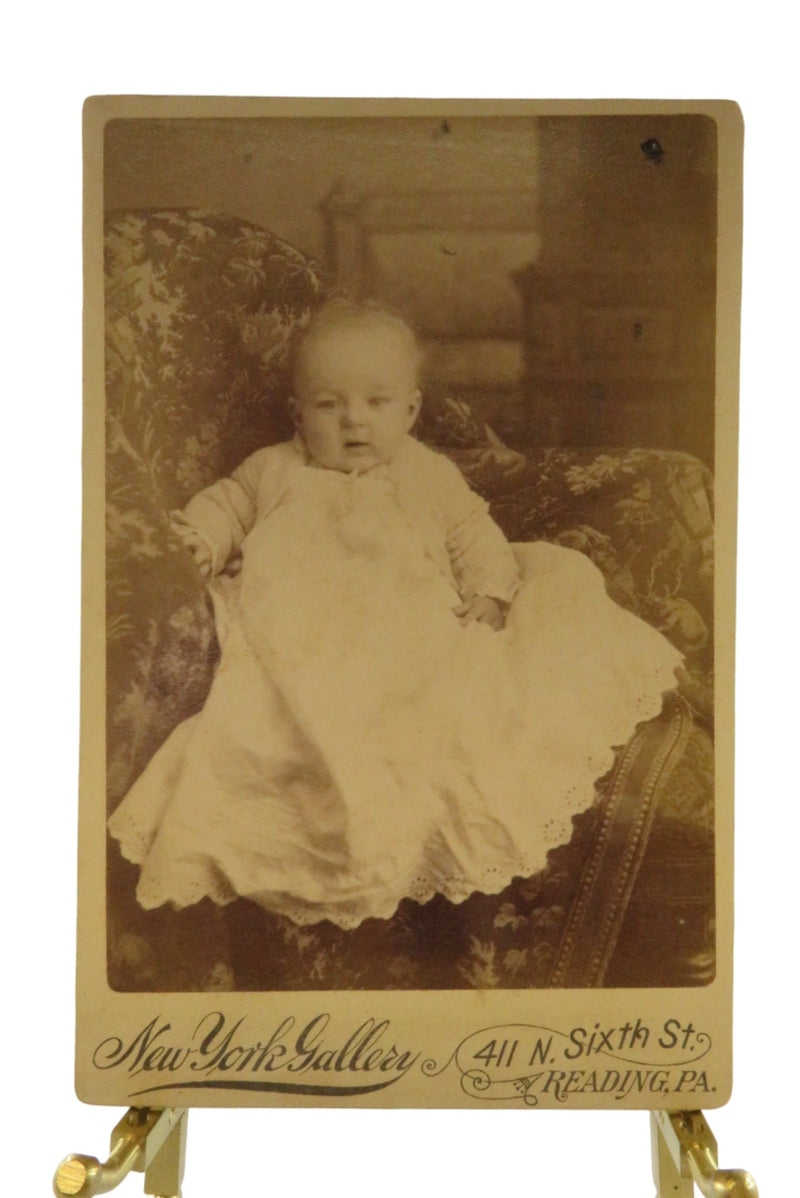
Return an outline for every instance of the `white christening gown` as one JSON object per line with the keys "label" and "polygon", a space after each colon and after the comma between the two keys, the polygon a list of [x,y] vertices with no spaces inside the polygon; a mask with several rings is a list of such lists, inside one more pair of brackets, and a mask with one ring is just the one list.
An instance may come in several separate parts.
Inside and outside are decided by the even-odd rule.
{"label": "white christening gown", "polygon": [[125,856],[140,865],[139,904],[188,906],[206,896],[223,905],[241,895],[302,925],[326,919],[350,928],[368,917],[389,918],[405,896],[424,902],[436,892],[459,902],[475,891],[498,894],[515,876],[529,876],[544,866],[548,850],[570,838],[572,815],[592,804],[595,783],[639,722],[657,715],[682,658],[661,634],[608,599],[600,572],[583,554],[544,543],[514,546],[522,580],[503,632],[475,623],[463,627],[452,611],[460,597],[430,553],[390,479],[307,468],[293,471],[277,506],[248,532],[240,578],[217,584],[216,605],[221,628],[222,656],[204,708],[172,732],[108,823]]}

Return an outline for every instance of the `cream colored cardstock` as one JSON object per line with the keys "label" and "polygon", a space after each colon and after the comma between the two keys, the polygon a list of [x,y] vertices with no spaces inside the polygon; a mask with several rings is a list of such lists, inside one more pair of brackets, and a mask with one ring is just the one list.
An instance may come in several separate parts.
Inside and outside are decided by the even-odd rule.
{"label": "cream colored cardstock", "polygon": [[[667,1109],[722,1106],[731,1089],[734,602],[742,120],[728,102],[360,101],[96,97],[85,108],[85,328],[83,664],[76,1082],[79,1098],[98,1104]],[[206,601],[186,550],[164,549],[171,484],[184,499],[210,481],[202,472],[245,388],[266,369],[305,293],[291,288],[310,257],[341,292],[378,299],[405,312],[425,342],[428,395],[442,404],[432,440],[443,441],[499,519],[595,558],[613,595],[668,635],[690,664],[671,709],[618,749],[616,769],[540,874],[462,903],[401,901],[401,913],[347,930],[262,912],[247,900],[144,911],[135,896],[139,868],[122,860],[106,820],[139,769],[175,724],[203,706],[202,671],[213,669],[214,643],[196,625]],[[190,429],[175,406],[183,375],[238,361]],[[259,290],[277,257],[288,275],[279,295],[236,308]],[[376,816],[387,840],[397,835],[396,811]],[[713,566],[713,606],[701,613]],[[140,664],[120,673],[120,651]]]}

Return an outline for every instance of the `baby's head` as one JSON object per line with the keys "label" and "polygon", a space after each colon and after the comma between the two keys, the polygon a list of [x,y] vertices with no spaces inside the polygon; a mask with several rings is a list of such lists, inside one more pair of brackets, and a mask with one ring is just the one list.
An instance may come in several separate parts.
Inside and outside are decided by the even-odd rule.
{"label": "baby's head", "polygon": [[332,300],[318,310],[298,340],[293,357],[291,410],[310,455],[320,465],[331,469],[360,473],[393,460],[416,419],[420,405],[418,382],[420,351],[412,331],[402,318],[374,304]]}

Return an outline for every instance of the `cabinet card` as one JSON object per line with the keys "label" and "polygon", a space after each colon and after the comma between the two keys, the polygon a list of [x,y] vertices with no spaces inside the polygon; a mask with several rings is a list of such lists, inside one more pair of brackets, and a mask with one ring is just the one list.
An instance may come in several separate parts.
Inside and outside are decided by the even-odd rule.
{"label": "cabinet card", "polygon": [[95,97],[85,105],[85,438],[83,686],[76,1090],[84,1101],[107,1104],[659,1109],[723,1105],[731,1086],[733,647],[742,121],[732,102],[374,101]]}

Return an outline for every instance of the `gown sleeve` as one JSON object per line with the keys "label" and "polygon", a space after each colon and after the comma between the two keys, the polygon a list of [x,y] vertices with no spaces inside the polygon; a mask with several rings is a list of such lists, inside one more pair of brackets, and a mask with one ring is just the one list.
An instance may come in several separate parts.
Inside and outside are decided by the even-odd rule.
{"label": "gown sleeve", "polygon": [[454,578],[462,598],[467,599],[477,595],[483,595],[509,604],[516,594],[520,581],[519,569],[509,542],[490,515],[488,504],[470,488],[458,468],[443,456],[437,464],[441,475],[439,488],[440,504],[446,527],[446,545]]}
{"label": "gown sleeve", "polygon": [[263,465],[261,451],[250,457],[227,478],[218,481],[194,496],[182,510],[172,513],[172,524],[179,536],[193,533],[203,542],[211,556],[211,572],[215,575],[221,571],[231,556],[240,546],[255,522],[260,479]]}

